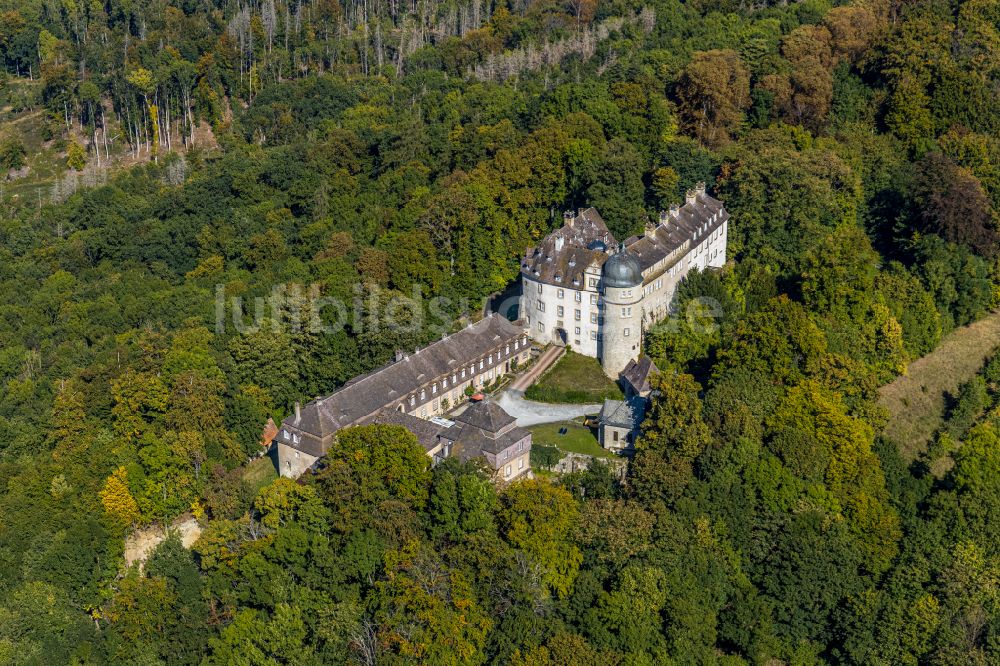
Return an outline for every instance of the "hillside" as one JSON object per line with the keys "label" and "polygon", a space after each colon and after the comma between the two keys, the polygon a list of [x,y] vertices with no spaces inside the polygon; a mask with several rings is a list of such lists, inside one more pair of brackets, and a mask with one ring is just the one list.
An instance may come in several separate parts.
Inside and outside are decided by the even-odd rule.
{"label": "hillside", "polygon": [[[0,0],[0,429],[0,664],[660,664],[987,664],[1000,662],[997,360],[966,382],[996,336],[1000,192],[1000,21],[986,1],[736,3],[727,0],[568,2],[261,0],[249,3]],[[605,468],[495,487],[474,462],[436,465],[405,427],[375,426],[340,431],[321,471],[297,483],[273,477],[257,458],[264,423],[458,327],[518,278],[523,253],[563,222],[563,211],[594,206],[617,239],[637,235],[701,181],[729,212],[728,261],[722,270],[691,271],[676,290],[671,317],[642,332],[642,348],[663,371],[624,481]],[[137,568],[127,566],[125,544],[189,514],[202,530],[192,548],[168,538]],[[915,450],[936,427],[940,394],[961,383],[926,457]],[[899,398],[889,437],[903,439],[904,454],[884,438],[885,401]],[[553,375],[564,398],[587,383],[575,372]]]}
{"label": "hillside", "polygon": [[927,445],[946,417],[947,397],[957,395],[960,386],[974,377],[982,368],[986,360],[995,354],[1000,344],[1000,313],[995,312],[974,323],[950,333],[934,351],[910,364],[906,374],[880,389],[880,403],[891,415],[884,434],[901,448],[904,458],[911,462]]}

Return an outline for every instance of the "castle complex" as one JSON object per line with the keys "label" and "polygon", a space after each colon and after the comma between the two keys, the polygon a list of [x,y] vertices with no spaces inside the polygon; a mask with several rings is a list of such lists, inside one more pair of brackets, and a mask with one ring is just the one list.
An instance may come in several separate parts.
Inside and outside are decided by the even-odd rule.
{"label": "castle complex", "polygon": [[439,417],[465,401],[466,395],[496,381],[529,361],[529,335],[540,343],[569,344],[579,352],[599,359],[606,374],[626,385],[627,401],[607,401],[599,417],[603,447],[625,452],[634,444],[650,389],[649,378],[658,371],[649,359],[641,358],[643,331],[668,315],[677,285],[692,268],[722,267],[726,260],[728,216],[722,203],[706,194],[703,182],[687,193],[685,205],[675,205],[660,215],[659,223],[619,244],[594,208],[565,214],[563,226],[526,253],[521,265],[522,291],[518,323],[493,314],[411,354],[398,352],[394,361],[374,372],[352,379],[334,393],[295,408],[274,436],[281,475],[293,478],[314,467],[329,450],[340,428],[377,423],[401,425],[413,432],[429,457],[436,462],[451,456],[483,459],[499,481],[509,481],[529,472],[530,433],[516,426],[514,418],[489,401],[469,405],[450,420]]}
{"label": "castle complex", "polygon": [[728,215],[722,203],[706,194],[704,183],[687,192],[685,205],[674,205],[660,214],[659,224],[648,226],[643,234],[618,243],[594,208],[564,214],[564,225],[526,252],[521,264],[522,293],[519,311],[530,336],[540,343],[570,344],[574,350],[600,360],[606,374],[614,379],[641,354],[643,331],[667,316],[678,283],[692,268],[721,267],[726,261]]}

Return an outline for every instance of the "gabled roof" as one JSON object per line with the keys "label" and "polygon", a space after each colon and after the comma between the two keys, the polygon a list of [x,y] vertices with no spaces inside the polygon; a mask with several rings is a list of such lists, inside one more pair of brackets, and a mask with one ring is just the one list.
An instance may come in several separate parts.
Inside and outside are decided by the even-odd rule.
{"label": "gabled roof", "polygon": [[638,428],[644,416],[644,400],[634,398],[629,400],[605,400],[598,418],[601,425],[609,425],[615,427],[634,429]]}
{"label": "gabled roof", "polygon": [[644,272],[679,248],[689,240],[694,246],[729,219],[722,202],[705,193],[702,185],[695,191],[691,192],[689,200],[682,206],[675,206],[661,214],[660,223],[641,236],[633,236],[625,241],[626,248],[637,256]]}
{"label": "gabled roof", "polygon": [[[609,249],[615,246],[617,242],[596,210],[589,208],[574,215],[566,214],[564,225],[542,240],[537,247],[528,249],[521,263],[521,274],[530,280],[573,288],[585,288],[584,270],[592,266],[600,270],[610,256]],[[638,260],[642,273],[648,278],[648,270],[690,241],[695,246],[729,219],[722,202],[705,193],[704,183],[699,183],[694,190],[689,191],[685,204],[661,213],[659,224],[648,229],[644,235],[633,236],[625,240],[625,248]],[[685,252],[678,252],[677,259],[681,258]]]}
{"label": "gabled roof", "polygon": [[314,456],[324,455],[335,432],[342,428],[363,423],[382,409],[398,404],[408,396],[427,386],[437,377],[450,374],[480,358],[499,346],[513,342],[524,334],[524,328],[495,313],[411,354],[403,354],[400,358],[368,374],[356,377],[328,396],[316,399],[302,406],[298,414],[285,418],[281,429],[299,437],[297,441],[284,439],[284,432],[279,433],[279,440]]}
{"label": "gabled roof", "polygon": [[631,359],[619,376],[629,386],[634,394],[644,394],[651,390],[650,380],[653,375],[659,374],[659,370],[648,356],[644,355],[637,360]]}

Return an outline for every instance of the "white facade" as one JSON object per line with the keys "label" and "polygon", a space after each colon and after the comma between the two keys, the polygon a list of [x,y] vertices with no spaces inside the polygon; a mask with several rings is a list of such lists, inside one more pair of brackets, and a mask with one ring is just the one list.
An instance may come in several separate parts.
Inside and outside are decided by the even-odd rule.
{"label": "white facade", "polygon": [[571,285],[562,286],[524,279],[520,307],[520,314],[532,338],[543,343],[569,344],[574,351],[596,358],[599,354],[598,342],[601,331],[601,294],[599,287],[601,277],[599,265],[587,268],[579,286]]}
{"label": "white facade", "polygon": [[720,268],[726,263],[728,216],[722,203],[706,194],[702,183],[688,193],[685,204],[661,213],[659,224],[648,227],[643,235],[629,238],[624,243],[624,251],[638,262],[641,274],[634,287],[608,287],[604,274],[605,264],[613,254],[614,240],[600,216],[592,209],[564,215],[564,226],[527,252],[521,267],[522,288],[520,314],[531,337],[541,343],[567,344],[577,352],[600,359],[607,374],[615,378],[630,360],[641,356],[643,332],[668,316],[677,286],[692,268]]}

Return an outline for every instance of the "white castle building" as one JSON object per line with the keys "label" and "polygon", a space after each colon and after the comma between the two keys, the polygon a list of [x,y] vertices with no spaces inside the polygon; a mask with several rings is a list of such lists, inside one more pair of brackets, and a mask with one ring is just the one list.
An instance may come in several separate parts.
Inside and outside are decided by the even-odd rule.
{"label": "white castle building", "polygon": [[564,225],[526,252],[521,264],[522,290],[519,313],[532,337],[539,342],[569,344],[577,352],[600,359],[606,374],[615,379],[628,363],[641,355],[643,331],[667,316],[678,283],[693,268],[722,267],[726,260],[728,214],[720,201],[706,194],[704,182],[687,192],[685,205],[674,205],[660,214],[658,225],[649,225],[642,236],[632,236],[619,245],[595,209],[564,213]]}

